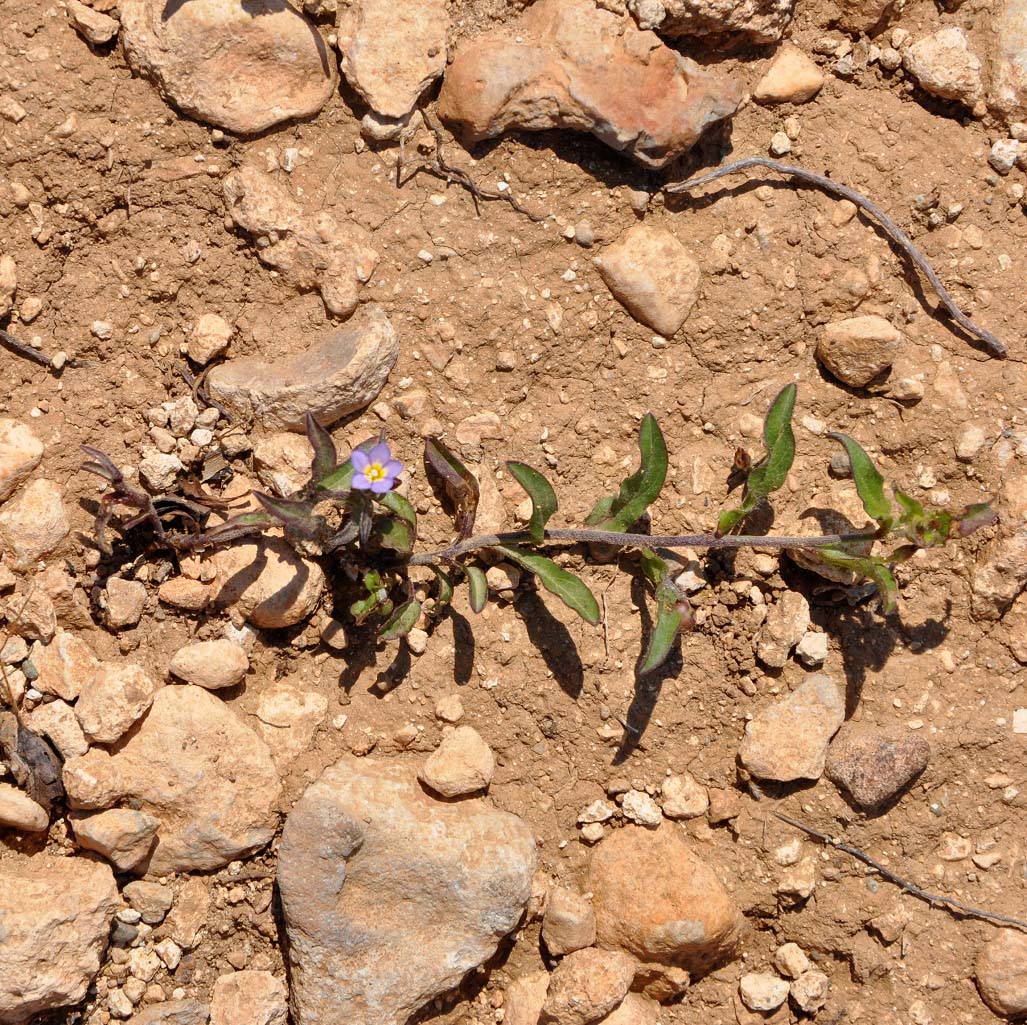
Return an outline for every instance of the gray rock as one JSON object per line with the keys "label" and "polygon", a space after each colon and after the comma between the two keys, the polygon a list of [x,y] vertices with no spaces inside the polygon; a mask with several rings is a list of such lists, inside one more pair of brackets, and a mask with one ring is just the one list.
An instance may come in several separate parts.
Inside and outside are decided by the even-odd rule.
{"label": "gray rock", "polygon": [[210,1010],[207,1004],[191,999],[181,999],[162,1002],[147,1008],[135,1015],[129,1020],[128,1025],[206,1025],[210,1016]]}
{"label": "gray rock", "polygon": [[930,756],[930,746],[926,740],[915,734],[889,736],[875,730],[853,726],[843,729],[833,740],[828,750],[825,771],[828,778],[849,793],[856,804],[863,808],[876,807],[892,799],[910,784],[927,766]]}
{"label": "gray rock", "polygon": [[345,326],[324,336],[303,352],[267,362],[256,357],[241,357],[217,366],[208,376],[207,382],[211,395],[241,418],[252,421],[267,429],[302,431],[305,413],[312,412],[323,426],[327,426],[371,403],[381,391],[399,355],[398,339],[382,307],[369,303],[355,313]]}
{"label": "gray rock", "polygon": [[412,774],[404,766],[344,758],[309,787],[289,815],[281,841],[278,878],[289,941],[292,1015],[295,1025],[316,1025],[328,1021],[359,1022],[363,1025],[395,1025],[460,981],[464,974],[490,957],[501,938],[515,927],[530,899],[536,852],[532,833],[522,821],[479,800],[443,804],[425,794]]}

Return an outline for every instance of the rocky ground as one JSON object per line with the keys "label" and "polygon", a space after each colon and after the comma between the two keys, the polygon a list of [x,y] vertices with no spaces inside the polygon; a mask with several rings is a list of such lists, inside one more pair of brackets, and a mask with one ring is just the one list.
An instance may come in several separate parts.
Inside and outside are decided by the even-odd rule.
{"label": "rocky ground", "polygon": [[[1019,0],[538,0],[532,5],[486,0],[308,0],[305,12],[265,0],[0,0],[0,409],[0,1021],[157,1025],[392,1025],[413,1018],[453,1025],[722,1025],[759,1022],[976,1023],[1027,1015],[1027,939],[1022,932],[928,905],[774,816],[777,811],[854,845],[911,883],[970,905],[1025,919],[1024,744],[1027,733],[1027,385],[1023,369],[1027,243],[1027,6]],[[994,499],[999,523],[962,543],[924,552],[899,568],[900,613],[884,619],[864,591],[767,552],[685,556],[679,583],[690,593],[698,625],[665,671],[639,682],[634,671],[648,621],[633,574],[572,549],[565,557],[601,598],[603,623],[589,628],[508,564],[489,569],[490,604],[475,618],[461,590],[452,614],[385,645],[348,619],[347,583],[274,537],[188,558],[94,543],[100,481],[82,470],[81,444],[97,446],[153,494],[212,495],[245,509],[252,487],[288,496],[306,479],[311,449],[299,430],[309,409],[331,426],[340,452],[385,429],[430,545],[453,531],[420,465],[423,437],[441,434],[481,480],[481,531],[523,523],[524,495],[503,466],[516,458],[545,470],[560,494],[559,525],[574,524],[637,463],[637,423],[651,410],[672,450],[669,483],[652,514],[660,532],[710,530],[725,505],[735,449],[759,452],[762,415],[775,392],[795,381],[799,454],[767,530],[811,533],[866,521],[828,430],[853,434],[890,479],[932,508]],[[856,206],[763,171],[716,182],[688,200],[660,187],[747,155],[772,156],[836,178],[872,198],[910,234],[962,308],[1009,346],[1000,360],[937,314],[932,289]]]}

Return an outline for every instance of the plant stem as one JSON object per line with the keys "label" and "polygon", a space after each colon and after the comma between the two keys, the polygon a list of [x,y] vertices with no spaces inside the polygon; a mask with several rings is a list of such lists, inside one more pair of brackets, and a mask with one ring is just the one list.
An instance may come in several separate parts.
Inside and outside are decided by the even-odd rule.
{"label": "plant stem", "polygon": [[[648,535],[586,529],[557,529],[545,531],[544,542],[560,544],[597,543],[620,547],[653,548],[667,548],[736,549],[746,547],[780,549],[792,548],[813,549],[853,542],[863,542],[876,539],[877,534],[873,532],[811,536],[783,536],[727,535],[720,537],[708,534],[682,535]],[[450,562],[461,556],[480,549],[532,541],[528,530],[475,536],[438,550],[417,554],[410,559],[408,565],[430,565],[442,562]]]}

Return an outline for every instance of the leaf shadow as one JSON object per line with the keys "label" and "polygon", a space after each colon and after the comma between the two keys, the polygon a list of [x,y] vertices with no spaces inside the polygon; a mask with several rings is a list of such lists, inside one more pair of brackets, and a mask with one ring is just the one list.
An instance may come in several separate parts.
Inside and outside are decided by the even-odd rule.
{"label": "leaf shadow", "polygon": [[582,692],[584,681],[584,669],[573,638],[567,627],[551,613],[537,593],[528,591],[518,596],[513,605],[525,624],[530,639],[543,658],[562,690],[573,699],[577,699]]}

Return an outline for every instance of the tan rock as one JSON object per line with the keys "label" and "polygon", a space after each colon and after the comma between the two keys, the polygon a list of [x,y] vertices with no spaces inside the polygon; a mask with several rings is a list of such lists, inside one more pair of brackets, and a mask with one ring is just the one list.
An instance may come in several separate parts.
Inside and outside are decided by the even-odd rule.
{"label": "tan rock", "polygon": [[995,48],[991,63],[991,79],[988,97],[988,105],[1008,122],[1022,121],[1027,115],[1027,5],[1024,0],[1003,0],[995,10],[992,21],[992,28],[995,38]]}
{"label": "tan rock", "polygon": [[870,32],[885,26],[890,19],[891,15],[902,8],[903,4],[894,0],[835,0],[839,10],[838,20],[841,27],[851,32]]}
{"label": "tan rock", "polygon": [[232,326],[218,314],[206,313],[199,317],[192,330],[187,346],[187,353],[190,359],[200,365],[205,365],[223,354],[227,350],[233,331]]}
{"label": "tan rock", "polygon": [[391,0],[356,0],[340,12],[338,27],[338,46],[342,57],[341,66],[346,79],[374,111],[389,118],[400,119],[408,115],[421,95],[445,71],[449,18],[444,0],[410,0],[398,5]]}
{"label": "tan rock", "polygon": [[57,627],[56,611],[53,604],[43,591],[32,588],[17,592],[0,607],[7,620],[7,625],[10,633],[28,639],[48,644],[56,637]]}
{"label": "tan rock", "polygon": [[659,1012],[658,1005],[652,1000],[637,993],[632,992],[627,994],[621,1004],[603,1020],[603,1025],[659,1025]]}
{"label": "tan rock", "polygon": [[644,224],[635,225],[593,261],[609,290],[635,318],[668,338],[673,336],[681,327],[689,315],[698,295],[701,278],[699,265],[680,241],[669,231]]}
{"label": "tan rock", "polygon": [[825,78],[817,65],[802,50],[791,44],[784,44],[773,58],[768,68],[754,90],[753,97],[757,103],[766,104],[788,103],[799,104],[808,102],[821,90]]}
{"label": "tan rock", "polygon": [[[328,312],[345,318],[356,310],[359,287],[369,280],[378,262],[378,254],[369,244],[369,235],[353,223],[342,227],[327,213],[307,214],[281,183],[251,166],[245,165],[224,178],[223,192],[229,214],[237,226],[258,240],[257,254],[262,263],[276,271],[285,283],[300,291],[320,291]],[[376,320],[388,322],[378,306],[371,308]],[[333,332],[328,338],[336,338],[341,332]],[[312,351],[321,352],[316,344]]]}
{"label": "tan rock", "polygon": [[[597,848],[591,861],[590,878],[600,946],[627,951],[648,965],[682,969],[698,976],[736,957],[744,931],[744,919],[716,875],[690,848],[676,826],[667,823],[655,830],[631,826],[616,831]],[[645,900],[639,900],[639,880],[645,880]]]}
{"label": "tan rock", "polygon": [[976,962],[976,980],[981,997],[992,1011],[1005,1017],[1019,1017],[1027,1013],[1027,935],[1011,929],[1002,929],[992,936],[982,948]]}
{"label": "tan rock", "polygon": [[138,1012],[130,1020],[129,1025],[206,1025],[209,1020],[209,1006],[195,999],[163,1000]]}
{"label": "tan rock", "polygon": [[0,919],[3,923],[2,970],[0,974],[0,1022],[24,1022],[43,1012],[80,1003],[98,974],[113,917],[120,904],[116,883],[109,867],[80,858],[59,857],[38,853],[29,858],[10,856],[0,860]]}
{"label": "tan rock", "polygon": [[628,0],[628,6],[636,14],[642,27],[654,29],[665,36],[716,35],[739,34],[755,44],[776,43],[791,20],[796,0],[662,0],[658,5],[644,0]]}
{"label": "tan rock", "polygon": [[255,134],[284,121],[316,114],[335,90],[334,62],[318,32],[293,7],[265,0],[240,5],[232,0],[193,0],[169,8],[164,0],[121,0],[122,43],[133,69],[154,81],[166,99],[188,115],[240,134]]}
{"label": "tan rock", "polygon": [[276,764],[282,772],[299,755],[310,748],[315,733],[327,714],[328,702],[326,696],[297,685],[287,678],[276,682],[262,692],[257,706],[256,715],[259,722],[259,731],[270,748]]}
{"label": "tan rock", "polygon": [[265,536],[258,542],[240,542],[219,550],[212,558],[218,574],[216,585],[216,603],[223,608],[232,608],[258,628],[279,629],[297,624],[310,616],[320,599],[324,584],[324,573],[317,563],[301,558],[284,539]]}
{"label": "tan rock", "polygon": [[122,799],[161,821],[156,847],[145,867],[150,874],[215,869],[266,844],[274,833],[280,781],[266,744],[221,701],[203,689],[191,685],[160,688],[145,719],[112,756],[95,749],[65,763],[64,781],[71,807],[78,809],[103,809]]}
{"label": "tan rock", "polygon": [[876,315],[868,315],[835,322],[826,325],[817,346],[816,356],[829,372],[841,381],[854,387],[863,387],[890,367],[900,350],[903,338],[902,334],[885,319]]}
{"label": "tan rock", "polygon": [[135,880],[122,886],[122,895],[129,903],[132,908],[140,912],[143,922],[152,926],[158,925],[163,921],[173,904],[173,891],[171,886],[149,881]]}
{"label": "tan rock", "polygon": [[476,730],[469,726],[458,726],[445,734],[439,746],[426,761],[419,774],[419,779],[434,792],[449,798],[463,796],[487,789],[495,771],[495,760],[492,750]]}
{"label": "tan rock", "polygon": [[186,950],[192,950],[197,946],[208,917],[210,901],[210,893],[207,885],[202,878],[193,877],[185,880],[181,886],[166,922],[167,934],[180,946]]}
{"label": "tan rock", "polygon": [[67,11],[69,23],[86,41],[94,45],[102,45],[108,43],[117,36],[121,23],[106,14],[87,6],[79,0],[67,0]]}
{"label": "tan rock", "polygon": [[[6,254],[0,254],[0,318],[6,317],[13,307],[13,302],[17,287],[17,267],[13,257]],[[22,118],[25,114],[24,110],[11,96],[2,98],[9,103],[6,110],[0,111],[0,115],[9,120],[14,120],[8,116],[7,111],[13,112],[14,108],[9,104],[14,104],[21,109]]]}
{"label": "tan rock", "polygon": [[181,576],[172,578],[161,584],[158,590],[158,597],[161,602],[186,611],[195,612],[201,611],[207,607],[213,599],[214,591],[211,586],[198,580]]}
{"label": "tan rock", "polygon": [[192,643],[180,648],[172,658],[169,667],[170,674],[187,683],[213,690],[234,686],[241,682],[249,668],[249,660],[245,651],[238,645],[224,639]]}
{"label": "tan rock", "polygon": [[984,93],[982,77],[982,60],[971,50],[963,29],[954,25],[949,25],[916,41],[903,52],[903,67],[928,92],[946,99],[957,100],[971,107],[981,99]]}
{"label": "tan rock", "polygon": [[636,963],[630,955],[614,950],[601,950],[593,947],[572,952],[561,960],[552,973],[546,999],[539,1020],[542,1025],[589,1025],[602,1019],[618,1007],[626,995],[634,978]]}
{"label": "tan rock", "polygon": [[60,699],[39,704],[29,715],[29,725],[34,731],[47,737],[65,759],[82,755],[88,750],[88,744],[72,706]]}
{"label": "tan rock", "polygon": [[269,971],[243,970],[220,976],[215,983],[211,996],[211,1025],[286,1025],[288,1014],[286,985]]}
{"label": "tan rock", "polygon": [[84,629],[92,628],[94,624],[87,600],[82,589],[60,563],[50,563],[43,572],[34,576],[34,583],[51,601],[61,625]]}
{"label": "tan rock", "polygon": [[148,859],[152,851],[160,823],[155,817],[143,811],[125,808],[109,810],[87,814],[72,811],[69,818],[75,838],[81,847],[98,853],[112,862],[119,872],[129,872]]}
{"label": "tan rock", "polygon": [[68,702],[76,701],[83,688],[99,669],[101,664],[85,641],[73,633],[58,629],[51,643],[44,646],[34,645],[31,656],[38,673],[35,687],[43,693],[54,694]]}
{"label": "tan rock", "polygon": [[596,918],[590,902],[579,894],[563,886],[554,886],[550,892],[547,906],[543,918],[541,936],[550,954],[554,956],[562,956],[593,945],[596,939]]}
{"label": "tan rock", "polygon": [[793,692],[760,711],[746,726],[739,754],[740,760],[747,770],[759,778],[784,782],[800,779],[819,779],[823,773],[829,742],[844,720],[845,706],[844,695],[836,683],[826,674],[809,675]]}
{"label": "tan rock", "polygon": [[140,666],[133,664],[120,665],[109,663],[103,665],[83,686],[74,711],[87,738],[94,742],[109,745],[115,743],[150,707],[158,686]]}
{"label": "tan rock", "polygon": [[255,441],[253,448],[253,467],[258,479],[269,491],[282,497],[288,497],[299,491],[311,478],[312,449],[306,437],[292,432],[280,432]]}
{"label": "tan rock", "polygon": [[973,616],[978,620],[993,621],[1000,619],[1027,583],[1027,528],[1020,527],[1010,534],[1004,532],[988,543],[978,556],[971,580]]}
{"label": "tan rock", "polygon": [[539,1018],[548,993],[550,975],[546,970],[540,970],[517,979],[507,987],[503,1006],[505,1011],[504,1020],[505,1025],[538,1025]]}
{"label": "tan rock", "polygon": [[106,583],[102,599],[106,624],[113,630],[120,630],[137,625],[142,616],[146,599],[146,587],[142,582],[115,577],[109,577]]}
{"label": "tan rock", "polygon": [[810,606],[804,595],[796,591],[787,591],[771,605],[766,618],[754,645],[757,656],[763,664],[772,668],[783,668],[792,651],[805,635],[810,623]]}
{"label": "tan rock", "polygon": [[63,501],[62,489],[54,481],[38,478],[29,483],[0,509],[0,550],[6,555],[8,563],[13,569],[24,572],[32,568],[36,562],[51,554],[70,532],[71,526]]}
{"label": "tan rock", "polygon": [[12,829],[28,832],[45,832],[49,826],[49,816],[46,810],[22,791],[6,783],[0,782],[0,829]]}
{"label": "tan rock", "polygon": [[671,776],[663,780],[661,787],[662,797],[661,807],[664,815],[672,819],[691,819],[704,815],[709,807],[710,801],[705,787],[701,786],[689,773]]}
{"label": "tan rock", "polygon": [[[40,463],[45,447],[28,427],[15,420],[3,418],[0,421],[0,504],[7,500]],[[0,301],[0,316],[2,316],[2,301]]]}
{"label": "tan rock", "polygon": [[438,114],[469,141],[477,142],[512,129],[541,130],[563,127],[591,133],[608,145],[646,165],[659,168],[691,148],[706,127],[731,116],[739,106],[740,92],[732,82],[665,47],[653,33],[640,31],[630,17],[599,8],[590,0],[540,0],[515,20],[489,32],[467,39],[457,50],[446,73],[438,103]]}

